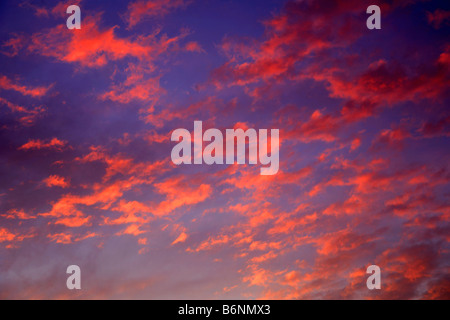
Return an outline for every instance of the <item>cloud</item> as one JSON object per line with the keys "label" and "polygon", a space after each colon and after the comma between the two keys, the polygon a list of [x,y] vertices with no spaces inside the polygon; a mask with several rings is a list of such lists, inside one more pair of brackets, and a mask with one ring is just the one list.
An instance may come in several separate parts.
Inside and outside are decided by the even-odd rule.
{"label": "cloud", "polygon": [[403,147],[403,141],[411,136],[410,132],[408,132],[405,128],[397,127],[399,128],[388,129],[382,130],[378,137],[376,137],[372,146],[381,148],[382,147],[399,148]]}
{"label": "cloud", "polygon": [[17,113],[21,114],[18,119],[18,122],[24,126],[30,126],[34,124],[37,120],[43,116],[47,109],[41,106],[32,109],[28,109],[26,108],[13,103],[1,97],[0,98],[0,104],[6,105],[13,113]]}
{"label": "cloud", "polygon": [[170,213],[176,209],[183,206],[196,204],[202,202],[211,196],[213,189],[210,185],[203,183],[199,183],[194,179],[190,179],[183,177],[174,177],[158,183],[154,185],[159,193],[166,195],[166,200],[160,202],[155,211],[155,215],[159,216],[163,216]]}
{"label": "cloud", "polygon": [[61,140],[57,138],[53,138],[50,140],[45,141],[43,140],[38,139],[34,140],[31,140],[26,143],[18,148],[18,150],[26,150],[24,151],[31,150],[52,149],[58,151],[62,151],[67,145],[67,141]]}
{"label": "cloud", "polygon": [[31,232],[25,233],[27,234],[16,233],[4,227],[0,227],[0,243],[5,245],[3,246],[8,249],[12,249],[18,247],[18,244],[27,239],[35,237],[35,234]]}
{"label": "cloud", "polygon": [[202,48],[198,42],[194,41],[189,41],[185,46],[186,51],[193,52],[195,52],[200,53],[205,52]]}
{"label": "cloud", "polygon": [[433,12],[427,12],[427,15],[426,15],[428,23],[432,25],[435,29],[439,29],[442,25],[447,24],[449,23],[450,17],[450,11],[448,11],[440,9],[437,9]]}
{"label": "cloud", "polygon": [[187,5],[189,1],[183,0],[137,0],[129,3],[127,12],[126,12],[124,17],[127,23],[129,28],[131,28],[135,26],[145,18],[152,17],[161,17],[167,14],[171,11],[178,8],[183,7]]}
{"label": "cloud", "polygon": [[39,17],[48,17],[49,15],[49,11],[45,7],[41,5],[41,6],[33,4],[32,2],[28,0],[29,1],[24,0],[26,1],[22,1],[19,5],[19,7],[24,8],[31,9],[33,10],[35,15]]}
{"label": "cloud", "polygon": [[76,32],[67,32],[66,25],[60,25],[45,32],[33,34],[29,48],[30,51],[39,53],[42,55],[55,58],[61,61],[70,63],[77,62],[84,66],[91,67],[99,67],[104,66],[110,59],[111,61],[122,59],[127,56],[132,56],[142,58],[147,57],[152,51],[150,47],[144,43],[147,39],[141,38],[136,41],[115,37],[114,27],[104,30],[99,30],[100,16],[83,18],[83,28]]}
{"label": "cloud", "polygon": [[14,240],[16,237],[16,235],[12,233],[8,230],[5,228],[0,228],[0,242],[4,242],[9,241],[7,242]]}
{"label": "cloud", "polygon": [[[276,222],[272,228],[268,230],[268,234],[280,234],[278,233],[289,234],[299,228],[304,227],[308,225],[312,225],[316,223],[318,219],[318,215],[315,211],[313,214],[305,215],[300,216],[302,217],[292,217],[287,214],[282,215]],[[302,210],[305,206],[300,206],[296,210]]]}
{"label": "cloud", "polygon": [[443,136],[450,136],[450,116],[448,116],[435,121],[428,121],[424,122],[419,131],[424,137],[429,138]]}
{"label": "cloud", "polygon": [[180,39],[186,35],[184,34],[170,38],[166,35],[160,35],[161,30],[157,29],[152,33],[145,35],[139,35],[132,38],[123,38],[116,35],[115,31],[116,27],[101,29],[101,15],[88,16],[83,19],[83,28],[74,32],[67,32],[66,25],[59,25],[46,31],[33,34],[27,50],[68,63],[77,63],[86,67],[97,68],[105,66],[108,62],[121,60],[127,57],[133,57],[146,63],[147,71],[152,69],[155,58],[165,52]]}
{"label": "cloud", "polygon": [[188,237],[188,235],[184,232],[182,232],[178,237],[177,239],[172,242],[172,245],[174,245],[178,243],[182,243],[186,241]]}
{"label": "cloud", "polygon": [[151,221],[151,213],[153,210],[145,204],[135,201],[120,200],[119,204],[113,207],[111,211],[115,211],[123,213],[123,215],[114,219],[112,219],[109,217],[104,218],[104,225],[127,225],[126,229],[120,232],[119,231],[119,235],[125,234],[129,234],[137,236],[145,232],[140,229]]}
{"label": "cloud", "polygon": [[4,75],[0,75],[0,88],[4,90],[13,90],[18,92],[22,94],[22,95],[34,97],[41,97],[45,95],[52,86],[44,87],[31,87],[23,85],[16,83]]}
{"label": "cloud", "polygon": [[342,230],[319,237],[312,241],[318,246],[317,252],[322,255],[326,255],[335,254],[339,252],[347,251],[351,251],[363,245],[370,243],[377,238],[372,235],[364,235],[358,234],[350,230],[346,229],[347,230]]}
{"label": "cloud", "polygon": [[68,188],[70,185],[68,181],[63,177],[56,175],[52,175],[42,181],[48,187],[55,187],[53,186],[64,188]]}
{"label": "cloud", "polygon": [[[158,173],[162,175],[166,170],[165,165],[166,161],[150,163],[136,163],[132,158],[125,158],[120,155],[110,156],[107,151],[97,147],[92,147],[91,152],[80,158],[75,159],[78,163],[85,164],[99,162],[105,164],[105,174],[100,182],[94,182],[82,186],[88,191],[81,194],[66,193],[53,202],[50,210],[40,213],[39,216],[49,219],[49,224],[60,225],[71,228],[75,228],[95,226],[108,226],[123,225],[126,227],[117,234],[129,234],[137,236],[143,233],[141,228],[149,222],[157,210],[137,201],[127,201],[123,197],[125,192],[141,185],[151,184],[156,178]],[[91,214],[92,210],[103,212],[104,215],[100,221],[96,216]],[[59,177],[52,177],[48,182],[61,184]],[[117,217],[107,212],[121,212],[121,216]]]}
{"label": "cloud", "polygon": [[[437,269],[439,269],[439,253],[429,245],[425,244],[416,244],[412,245],[404,245],[392,249],[388,249],[381,254],[379,264],[383,266],[383,271],[388,274],[385,277],[385,288],[381,293],[381,298],[388,299],[413,299],[422,295],[421,287],[427,287],[427,284]],[[437,278],[443,278],[442,275]]]}
{"label": "cloud", "polygon": [[20,35],[16,33],[13,33],[11,38],[10,39],[5,41],[2,45],[2,47],[7,48],[8,48],[7,51],[0,52],[8,57],[13,57],[17,56],[24,46],[25,38],[23,35]]}
{"label": "cloud", "polygon": [[150,34],[121,37],[116,34],[117,26],[106,28],[101,28],[101,14],[93,16],[86,16],[83,20],[83,28],[74,32],[67,32],[65,25],[59,25],[44,32],[34,33],[28,46],[28,51],[50,57],[66,63],[75,63],[84,68],[93,68],[100,69],[112,62],[129,64],[127,68],[117,67],[111,77],[112,84],[107,91],[99,95],[100,100],[108,100],[124,104],[130,103],[134,101],[142,101],[155,104],[166,91],[160,86],[161,70],[161,65],[168,57],[171,52],[178,52],[183,50],[179,45],[180,41],[189,34],[186,30],[181,31],[178,35],[171,37],[161,33],[161,29],[156,29]]}
{"label": "cloud", "polygon": [[141,100],[146,101],[153,100],[157,100],[161,94],[165,92],[160,86],[160,80],[158,77],[145,80],[137,81],[133,83],[128,82],[123,85],[113,85],[110,91],[104,93],[101,97],[101,99],[114,101],[126,104],[134,100]]}
{"label": "cloud", "polygon": [[251,273],[250,275],[243,278],[243,282],[248,282],[250,286],[264,286],[268,285],[269,281],[270,281],[272,276],[271,273],[266,270],[262,268],[252,267],[251,269]]}
{"label": "cloud", "polygon": [[280,14],[265,22],[266,30],[264,40],[259,43],[246,39],[238,40],[226,38],[221,48],[232,59],[212,73],[212,82],[219,87],[226,85],[237,85],[241,86],[262,81],[272,80],[277,81],[292,78],[298,73],[297,65],[309,56],[334,47],[339,47],[350,44],[360,36],[362,30],[352,13],[362,7],[359,1],[332,1],[327,8],[319,8],[314,1],[304,2],[289,1]]}
{"label": "cloud", "polygon": [[54,234],[46,236],[52,241],[63,244],[68,244],[72,243],[72,235],[63,233],[58,233],[60,234]]}
{"label": "cloud", "polygon": [[36,217],[27,213],[23,210],[14,209],[10,209],[7,213],[2,215],[4,217],[7,219],[18,219],[23,220],[36,219]]}

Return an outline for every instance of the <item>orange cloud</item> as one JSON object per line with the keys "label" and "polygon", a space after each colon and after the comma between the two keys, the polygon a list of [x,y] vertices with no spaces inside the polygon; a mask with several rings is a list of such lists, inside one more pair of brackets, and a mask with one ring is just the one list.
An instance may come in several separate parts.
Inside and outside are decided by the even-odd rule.
{"label": "orange cloud", "polygon": [[159,203],[159,204],[155,210],[155,215],[162,216],[167,214],[182,206],[193,205],[202,202],[211,196],[213,188],[210,185],[201,183],[199,184],[192,180],[182,177],[177,177],[173,178],[170,178],[154,185],[158,192],[166,195],[166,200]]}
{"label": "orange cloud", "polygon": [[265,262],[272,259],[276,258],[279,255],[273,251],[270,251],[262,255],[254,257],[249,260],[250,263],[260,263]]}
{"label": "orange cloud", "polygon": [[250,275],[244,277],[243,280],[244,282],[248,282],[250,286],[265,286],[269,284],[269,283],[272,279],[272,274],[268,271],[262,268],[257,268],[256,266],[252,266]]}
{"label": "orange cloud", "polygon": [[317,221],[318,217],[318,213],[312,213],[314,214],[307,215],[297,218],[291,218],[286,215],[284,215],[278,219],[274,225],[268,232],[270,234],[280,234],[278,233],[291,234],[297,227],[303,227],[307,225],[313,224]]}
{"label": "orange cloud", "polygon": [[135,224],[131,224],[122,231],[117,234],[118,235],[127,235],[125,234],[136,236],[136,237],[146,232],[140,229],[142,226],[143,225]]}
{"label": "orange cloud", "polygon": [[232,239],[228,235],[224,234],[225,235],[221,235],[214,237],[210,237],[206,240],[201,243],[195,250],[191,249],[187,251],[195,251],[197,252],[205,250],[209,250],[216,246],[225,244],[229,243]]}
{"label": "orange cloud", "polygon": [[324,235],[313,240],[313,241],[318,247],[317,252],[322,255],[326,255],[335,254],[339,252],[346,251],[350,251],[375,240],[375,237],[371,235],[364,235],[358,234],[348,229],[346,229]]}
{"label": "orange cloud", "polygon": [[300,273],[297,271],[293,271],[286,273],[284,276],[284,284],[295,287],[297,287],[301,281]]}
{"label": "orange cloud", "polygon": [[63,244],[68,244],[72,243],[72,235],[63,233],[61,233],[57,234],[47,235],[47,239],[48,238],[52,241]]}
{"label": "orange cloud", "polygon": [[85,226],[90,226],[91,217],[87,216],[80,212],[76,212],[78,213],[73,214],[70,216],[62,217],[60,217],[53,223],[57,225],[62,225],[64,226],[73,228]]}
{"label": "orange cloud", "polygon": [[182,232],[177,239],[172,242],[172,245],[176,245],[174,244],[185,242],[187,240],[188,236],[185,232]]}
{"label": "orange cloud", "polygon": [[7,219],[17,219],[24,220],[35,219],[36,217],[26,213],[24,210],[13,209],[9,210],[8,211],[5,215],[1,215]]}
{"label": "orange cloud", "polygon": [[32,233],[24,234],[17,234],[12,232],[6,228],[2,227],[0,227],[0,243],[7,243],[4,247],[8,249],[17,247],[17,243],[24,241],[26,239],[31,238],[35,236],[36,235]]}
{"label": "orange cloud", "polygon": [[[161,161],[153,163],[135,163],[131,158],[125,158],[120,155],[112,156],[108,155],[102,148],[96,147],[92,147],[90,153],[75,160],[83,163],[97,161],[103,162],[106,166],[106,172],[101,183],[94,183],[88,187],[93,191],[89,194],[79,195],[67,194],[63,195],[56,201],[52,203],[52,208],[47,212],[41,213],[38,215],[48,218],[53,218],[50,223],[63,225],[69,227],[91,226],[93,222],[93,217],[83,212],[85,207],[97,210],[110,210],[124,213],[123,215],[114,219],[109,217],[103,219],[104,225],[115,225],[128,224],[125,230],[118,234],[126,234],[139,235],[144,232],[140,228],[149,221],[150,217],[148,215],[151,209],[145,205],[135,201],[126,201],[122,199],[124,192],[129,190],[136,186],[144,184],[150,184],[157,178],[157,174],[160,174],[168,170],[166,165],[167,161]],[[117,174],[120,174],[120,179],[115,179],[111,181]],[[157,209],[152,209],[152,214]]]}
{"label": "orange cloud", "polygon": [[8,230],[5,228],[0,228],[0,242],[13,241],[16,237],[16,235],[12,233]]}
{"label": "orange cloud", "polygon": [[148,240],[146,239],[148,238],[142,238],[138,240],[138,243],[141,245],[146,245]]}
{"label": "orange cloud", "polygon": [[147,206],[143,204],[136,201],[129,201],[121,200],[118,205],[112,208],[112,210],[124,213],[123,215],[117,218],[113,219],[108,217],[104,218],[104,225],[128,225],[123,231],[119,232],[119,235],[125,234],[129,234],[137,236],[145,232],[141,228],[146,224],[151,221],[151,209]]}
{"label": "orange cloud", "polygon": [[64,177],[61,177],[56,175],[52,175],[45,179],[44,179],[43,183],[48,187],[52,187],[56,186],[58,187],[65,188],[69,187],[70,184],[69,183]]}

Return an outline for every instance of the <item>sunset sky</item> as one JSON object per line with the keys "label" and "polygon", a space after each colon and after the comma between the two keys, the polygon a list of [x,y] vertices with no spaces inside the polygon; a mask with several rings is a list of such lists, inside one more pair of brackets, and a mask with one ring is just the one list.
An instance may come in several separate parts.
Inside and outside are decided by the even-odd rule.
{"label": "sunset sky", "polygon": [[[0,11],[0,299],[450,299],[450,38],[450,1],[280,0],[115,0],[101,1],[1,0]],[[203,129],[280,129],[280,169],[276,175],[260,176],[261,165],[173,165],[171,133],[179,127],[193,131],[195,121],[203,121]],[[368,290],[366,268],[374,264],[381,268],[382,290]],[[66,7],[77,3],[81,9],[81,30],[68,30]],[[82,290],[67,290],[67,266],[81,266]],[[381,8],[381,30],[368,30],[366,8],[373,3]]]}

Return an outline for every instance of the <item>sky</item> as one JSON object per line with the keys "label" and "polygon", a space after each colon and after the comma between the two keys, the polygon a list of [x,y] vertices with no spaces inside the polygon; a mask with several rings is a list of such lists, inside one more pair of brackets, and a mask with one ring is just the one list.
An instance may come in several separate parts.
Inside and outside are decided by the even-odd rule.
{"label": "sky", "polygon": [[[450,180],[449,153],[450,123],[449,69],[450,65],[450,3],[445,1],[277,0],[129,0],[87,1],[3,0],[0,9],[0,299],[450,299]],[[173,165],[171,133],[180,127],[193,132],[194,121],[203,121],[203,129],[280,129],[279,170],[276,175],[260,175],[260,164]],[[81,10],[81,30],[66,28],[66,7],[77,3]],[[72,264],[81,267],[82,290],[68,290],[66,269]],[[366,7],[374,4],[381,8],[381,30],[368,30]],[[377,264],[381,270],[381,290],[368,290],[366,268]]]}

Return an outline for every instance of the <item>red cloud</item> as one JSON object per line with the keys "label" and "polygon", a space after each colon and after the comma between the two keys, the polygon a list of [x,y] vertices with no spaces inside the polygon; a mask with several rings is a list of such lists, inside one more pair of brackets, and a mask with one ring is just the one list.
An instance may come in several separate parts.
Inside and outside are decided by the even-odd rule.
{"label": "red cloud", "polygon": [[52,86],[46,87],[29,87],[15,83],[7,77],[3,75],[4,76],[0,76],[0,88],[6,90],[13,90],[18,92],[24,95],[35,97],[41,97],[45,95]]}
{"label": "red cloud", "polygon": [[160,17],[168,14],[172,10],[187,5],[188,1],[184,0],[136,0],[138,1],[132,2],[128,5],[128,10],[125,15],[125,19],[127,22],[129,27],[133,27],[146,17],[151,17],[156,16]]}
{"label": "red cloud", "polygon": [[298,139],[302,141],[307,142],[314,140],[320,140],[328,142],[336,141],[336,134],[343,125],[341,120],[337,117],[330,115],[323,115],[321,111],[315,110],[307,121],[300,124],[297,124],[295,128],[291,130],[288,130],[285,134],[285,139]]}
{"label": "red cloud", "polygon": [[66,146],[68,142],[60,140],[57,138],[52,138],[50,141],[46,142],[42,140],[39,139],[35,140],[31,140],[17,149],[22,150],[30,150],[37,149],[35,150],[46,149],[53,149],[58,151],[62,151]]}
{"label": "red cloud", "polygon": [[312,240],[318,247],[317,252],[322,255],[326,255],[335,254],[339,252],[346,251],[350,251],[355,249],[363,245],[371,242],[375,240],[375,236],[369,235],[360,235],[348,229],[346,230],[341,230],[333,233],[327,234],[321,237]]}
{"label": "red cloud", "polygon": [[141,58],[148,56],[151,50],[143,43],[143,39],[135,42],[124,39],[117,38],[114,33],[114,27],[104,31],[100,31],[98,27],[100,20],[99,16],[94,18],[86,17],[83,21],[83,28],[74,32],[67,32],[66,25],[60,25],[44,33],[37,33],[32,36],[32,44],[29,46],[29,50],[37,52],[45,56],[53,57],[66,62],[78,62],[83,65],[91,67],[97,67],[104,66],[108,60],[116,60],[121,59],[127,56],[133,56]]}
{"label": "red cloud", "polygon": [[425,70],[417,68],[413,74],[408,74],[402,65],[396,62],[387,62],[382,60],[370,66],[368,70],[353,80],[349,80],[345,78],[344,74],[340,72],[334,75],[328,76],[326,80],[330,83],[329,89],[333,97],[345,98],[357,101],[363,101],[367,99],[377,104],[384,103],[393,104],[405,101],[413,101],[417,99],[435,99],[445,92],[448,85],[445,80],[449,75],[449,70],[450,64],[440,58]]}
{"label": "red cloud", "polygon": [[450,288],[450,280],[448,277],[443,279],[438,279],[430,283],[427,291],[423,298],[429,300],[450,300],[450,292],[448,288]]}
{"label": "red cloud", "polygon": [[179,39],[184,35],[171,38],[164,36],[158,37],[160,31],[158,30],[152,34],[144,36],[139,36],[135,39],[123,38],[116,36],[114,27],[104,30],[98,29],[101,23],[100,14],[93,17],[89,16],[83,19],[83,28],[74,32],[67,32],[66,25],[60,25],[54,28],[41,33],[36,33],[32,35],[31,43],[28,48],[30,51],[39,53],[45,56],[53,57],[61,61],[72,63],[76,62],[88,67],[101,67],[105,65],[110,61],[114,61],[122,59],[126,57],[134,57],[142,61],[145,60],[147,66],[151,66],[154,59],[160,54],[164,52]]}
{"label": "red cloud", "polygon": [[[448,48],[435,60],[429,61],[425,66],[412,64],[407,67],[396,61],[357,59],[343,49],[338,57],[328,55],[331,49],[347,46],[364,34],[360,21],[355,20],[356,13],[363,12],[367,7],[359,1],[333,1],[328,11],[312,2],[293,2],[288,2],[283,12],[265,23],[266,31],[262,41],[247,39],[238,40],[227,37],[222,44],[222,48],[228,58],[227,62],[212,73],[211,80],[219,89],[233,85],[243,86],[245,92],[254,97],[269,95],[267,87],[308,79],[323,83],[329,93],[330,98],[345,100],[340,111],[331,113],[320,110],[313,112],[309,119],[294,118],[291,113],[283,123],[285,130],[283,137],[306,142],[317,140],[332,142],[340,138],[339,134],[352,123],[374,116],[384,107],[391,106],[408,101],[416,102],[425,99],[435,101],[445,96],[449,86],[448,82],[449,70]],[[389,14],[395,7],[409,5],[410,1],[400,1],[392,5],[388,3],[381,3],[382,11]]]}
{"label": "red cloud", "polygon": [[436,273],[439,268],[438,260],[440,254],[433,248],[430,245],[422,244],[407,246],[401,246],[384,251],[379,258],[379,264],[386,275],[384,277],[385,281],[384,288],[381,292],[381,298],[388,299],[411,299],[419,297],[423,294],[422,290],[427,288],[427,284],[435,275],[439,280],[445,273],[445,266],[442,273]]}
{"label": "red cloud", "polygon": [[427,19],[428,23],[432,25],[435,29],[439,29],[444,23],[448,24],[450,17],[450,11],[440,10],[442,9],[438,9],[433,12],[427,12]]}
{"label": "red cloud", "polygon": [[157,100],[161,94],[165,92],[160,86],[159,77],[138,81],[131,83],[129,82],[124,84],[112,86],[111,90],[105,93],[101,97],[101,99],[115,101],[126,104],[134,100],[141,100],[145,101],[152,100]]}
{"label": "red cloud", "polygon": [[[294,78],[296,73],[296,65],[309,55],[320,52],[328,48],[342,45],[358,37],[360,29],[351,27],[357,22],[350,13],[361,5],[355,1],[334,1],[332,5],[334,10],[327,12],[318,10],[317,6],[313,4],[299,3],[291,1],[287,4],[283,13],[266,22],[266,31],[265,40],[260,43],[251,42],[247,46],[248,40],[244,39],[240,42],[231,42],[227,38],[222,47],[228,55],[232,57],[229,62],[214,71],[212,76],[214,84],[220,87],[224,85],[246,85],[262,81]],[[352,32],[344,32],[350,28],[353,28]],[[341,19],[344,14],[349,19]]]}
{"label": "red cloud", "polygon": [[194,41],[193,41],[186,43],[185,49],[190,52],[204,52],[204,51],[198,42]]}
{"label": "red cloud", "polygon": [[428,138],[432,137],[443,136],[450,136],[450,116],[447,116],[447,117],[440,119],[436,122],[430,121],[425,122],[419,130],[419,131],[423,136]]}
{"label": "red cloud", "polygon": [[33,34],[28,50],[69,63],[77,63],[84,67],[91,67],[100,68],[112,61],[118,61],[128,58],[134,58],[123,72],[126,79],[125,82],[121,76],[117,83],[114,79],[117,73],[113,73],[113,83],[110,90],[100,95],[100,99],[107,99],[126,104],[136,100],[146,101],[155,103],[164,92],[159,83],[160,76],[156,61],[171,49],[179,51],[178,42],[187,35],[186,31],[174,37],[160,34],[160,30],[156,30],[151,34],[127,38],[118,37],[115,32],[115,26],[105,30],[98,27],[101,23],[100,15],[92,17],[89,16],[83,19],[83,28],[74,32],[68,32],[64,24],[44,32]]}
{"label": "red cloud", "polygon": [[386,129],[382,131],[379,135],[374,141],[374,147],[380,147],[380,145],[384,147],[399,148],[403,147],[403,141],[407,138],[411,137],[411,134],[405,129],[400,127],[398,128],[390,129]]}
{"label": "red cloud", "polygon": [[[394,61],[377,60],[368,66],[367,61],[351,67],[342,61],[353,57],[329,57],[326,50],[337,47],[336,56],[361,33],[353,21],[363,5],[360,0],[332,1],[328,7],[309,1],[290,2],[284,11],[266,23],[267,30],[262,42],[246,39],[242,41],[224,40],[222,48],[230,60],[212,76],[217,86],[243,85],[246,93],[255,96],[263,94],[272,84],[309,79],[323,83],[331,98],[344,99],[329,107],[317,106],[311,111],[290,105],[274,115],[271,110],[253,109],[263,112],[235,122],[235,128],[253,127],[252,121],[263,120],[265,111],[281,125],[285,157],[284,169],[275,176],[261,177],[251,166],[230,166],[222,170],[196,168],[195,173],[168,175],[170,170],[176,171],[169,160],[141,162],[137,159],[153,157],[153,150],[142,152],[133,138],[144,139],[143,145],[170,140],[170,133],[130,127],[130,135],[115,131],[112,153],[104,146],[95,148],[73,160],[65,159],[58,161],[63,177],[54,174],[44,180],[45,185],[63,187],[57,192],[44,192],[48,202],[27,210],[11,209],[1,216],[7,227],[0,228],[0,242],[8,247],[16,246],[24,237],[9,226],[43,225],[48,231],[41,236],[52,242],[71,245],[64,249],[77,249],[75,242],[100,236],[94,228],[116,236],[129,235],[136,237],[134,253],[145,254],[150,247],[165,248],[169,255],[192,243],[186,250],[191,256],[187,263],[202,255],[202,261],[230,263],[234,286],[225,289],[243,297],[288,298],[443,298],[448,297],[447,257],[449,207],[446,201],[449,175],[443,162],[412,157],[406,152],[399,157],[379,158],[374,150],[366,151],[374,133],[376,142],[395,146],[406,139],[413,145],[418,140],[402,126],[395,125],[381,132],[377,121],[355,132],[348,132],[351,124],[377,114],[382,107],[417,99],[430,99],[430,104],[446,94],[449,60],[448,50],[421,68],[411,64],[407,69]],[[173,120],[179,122],[204,113],[211,115],[209,122],[228,120],[228,111],[239,105],[240,98],[233,99],[229,104],[211,95],[190,105],[154,103],[164,91],[160,86],[159,62],[170,48],[200,52],[197,42],[179,45],[180,37],[168,38],[157,32],[150,36],[122,38],[114,28],[104,30],[87,19],[87,32],[59,33],[50,29],[56,39],[41,33],[32,36],[36,52],[84,67],[102,67],[112,61],[128,64],[123,76],[118,65],[112,77],[113,84],[101,98],[123,103],[139,100],[149,106],[140,113],[145,122],[160,128]],[[448,114],[431,111],[437,118],[424,120],[417,132],[426,137],[448,136]],[[382,274],[382,292],[367,291],[365,267],[368,262],[381,265]],[[88,294],[110,296],[111,292],[140,295],[144,287],[156,280],[129,282],[117,291],[108,288]],[[68,142],[57,140],[31,140],[19,149],[64,149]],[[23,179],[21,186],[15,183],[0,194],[1,203],[14,205],[13,196],[31,183]],[[133,17],[129,10],[130,27],[152,13],[137,10]],[[1,102],[13,112],[28,114],[26,109],[0,98]],[[24,192],[26,203],[31,207],[35,202],[30,192]],[[307,142],[320,141],[306,146],[299,146],[296,141]],[[97,36],[104,48],[95,46]],[[328,26],[335,21],[336,31]],[[145,9],[145,1],[136,1]],[[170,232],[162,238],[160,232]],[[443,169],[432,169],[441,164]],[[411,162],[420,164],[410,167]]]}
{"label": "red cloud", "polygon": [[5,105],[14,113],[20,113],[22,114],[18,120],[21,124],[25,126],[29,126],[35,123],[38,118],[41,117],[46,110],[44,107],[40,106],[30,110],[24,107],[15,104],[1,97],[0,98],[0,104],[4,104]]}
{"label": "red cloud", "polygon": [[13,57],[17,56],[21,49],[24,47],[25,37],[17,34],[13,34],[13,37],[3,43],[2,47],[10,48],[7,50],[9,51],[2,51],[1,53],[9,57]]}

